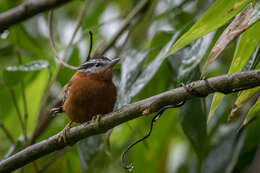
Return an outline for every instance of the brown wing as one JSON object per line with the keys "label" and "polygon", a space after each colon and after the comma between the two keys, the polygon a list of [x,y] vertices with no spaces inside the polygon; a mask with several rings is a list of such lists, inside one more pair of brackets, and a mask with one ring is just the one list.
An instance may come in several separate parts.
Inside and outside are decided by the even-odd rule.
{"label": "brown wing", "polygon": [[54,108],[51,109],[52,114],[56,114],[64,112],[63,106],[65,102],[65,101],[67,98],[69,91],[69,89],[71,85],[71,80],[69,83],[65,85],[61,93],[61,97],[62,99],[56,103]]}
{"label": "brown wing", "polygon": [[63,96],[62,97],[62,107],[63,105],[66,100],[68,96],[70,87],[71,85],[71,80],[69,83],[65,85],[62,91]]}

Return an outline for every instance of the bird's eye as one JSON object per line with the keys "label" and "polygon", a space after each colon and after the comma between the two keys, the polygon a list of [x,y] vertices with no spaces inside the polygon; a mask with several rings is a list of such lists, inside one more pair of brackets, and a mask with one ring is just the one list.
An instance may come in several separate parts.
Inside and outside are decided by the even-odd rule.
{"label": "bird's eye", "polygon": [[100,65],[100,63],[96,63],[95,66],[95,67],[99,67]]}

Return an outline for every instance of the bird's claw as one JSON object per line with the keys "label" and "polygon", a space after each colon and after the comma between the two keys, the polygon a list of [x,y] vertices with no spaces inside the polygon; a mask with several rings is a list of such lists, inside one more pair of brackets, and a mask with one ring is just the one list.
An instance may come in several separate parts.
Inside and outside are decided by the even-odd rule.
{"label": "bird's claw", "polygon": [[94,116],[93,116],[91,120],[91,123],[95,124],[98,128],[99,127],[101,116],[101,114],[99,114]]}
{"label": "bird's claw", "polygon": [[67,135],[69,132],[71,127],[72,121],[71,122],[67,124],[65,128],[63,129],[61,134],[60,135],[58,139],[59,142],[64,141],[65,143],[67,139]]}

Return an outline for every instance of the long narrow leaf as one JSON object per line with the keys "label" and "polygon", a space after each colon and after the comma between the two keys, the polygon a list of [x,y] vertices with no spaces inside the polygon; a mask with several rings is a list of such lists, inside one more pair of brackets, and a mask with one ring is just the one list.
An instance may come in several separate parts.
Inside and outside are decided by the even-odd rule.
{"label": "long narrow leaf", "polygon": [[165,58],[179,50],[193,41],[206,34],[218,28],[224,24],[228,21],[233,17],[251,1],[249,0],[217,0],[192,27],[172,46],[166,55]]}

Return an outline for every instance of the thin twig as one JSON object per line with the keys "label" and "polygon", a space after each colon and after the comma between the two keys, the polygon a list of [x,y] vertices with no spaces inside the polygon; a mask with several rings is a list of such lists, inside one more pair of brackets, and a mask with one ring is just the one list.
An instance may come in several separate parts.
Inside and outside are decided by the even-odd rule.
{"label": "thin twig", "polygon": [[68,150],[68,148],[65,148],[65,149],[58,151],[49,159],[44,163],[43,164],[38,170],[37,173],[40,173],[44,171],[45,170],[59,158],[65,154]]}
{"label": "thin twig", "polygon": [[134,27],[133,26],[135,25],[132,25],[128,28],[128,32],[126,37],[123,43],[117,48],[116,49],[116,56],[114,57],[120,57],[121,53],[123,52],[124,48],[126,45],[128,41],[129,40]]}
{"label": "thin twig", "polygon": [[[24,123],[25,129],[27,132],[27,127],[28,115],[27,100],[26,98],[25,89],[24,81],[25,80],[21,79],[21,83],[22,97],[23,101],[24,113]],[[17,51],[17,53],[19,64],[22,64],[22,61],[20,53]],[[27,141],[27,136],[26,139]]]}
{"label": "thin twig", "polygon": [[35,15],[48,10],[52,8],[55,8],[72,0],[30,0],[32,1],[27,1],[18,6],[8,10],[2,13],[0,13],[0,33],[7,29],[11,26],[16,24],[29,18],[34,16]]}
{"label": "thin twig", "polygon": [[[166,105],[174,105],[182,101],[186,101],[196,97],[187,92],[183,87],[178,87],[180,88],[173,89],[134,103],[126,105],[120,109],[116,111],[106,114],[100,118],[98,125],[94,122],[89,123],[80,125],[70,129],[67,135],[66,142],[62,141],[59,141],[60,136],[63,133],[61,132],[51,137],[36,144],[30,146],[17,153],[6,159],[0,162],[0,172],[11,172],[43,156],[55,151],[63,149],[66,146],[70,146],[83,139],[87,137],[103,133],[112,128],[123,123],[142,116],[156,112]],[[209,83],[213,88],[221,89],[216,91],[221,91],[229,88],[232,93],[232,89],[240,88],[246,88],[260,86],[260,70],[252,70],[254,71],[241,72],[230,75],[224,75],[207,79]],[[191,83],[192,88],[199,92],[204,93],[204,95],[213,93],[212,89],[208,88],[204,80],[200,80]]]}
{"label": "thin twig", "polygon": [[11,134],[2,122],[0,122],[0,129],[1,127],[3,131],[11,143],[12,144],[16,143],[15,142],[14,139]]}
{"label": "thin twig", "polygon": [[122,26],[113,37],[106,45],[104,48],[103,45],[100,46],[94,54],[100,54],[102,55],[106,53],[115,43],[118,39],[124,32],[130,24],[132,21],[143,8],[148,4],[149,0],[141,0],[134,8],[129,14],[126,18]]}
{"label": "thin twig", "polygon": [[85,2],[83,8],[81,12],[77,18],[76,26],[73,33],[71,38],[68,44],[65,49],[65,54],[67,51],[71,46],[75,38],[78,31],[78,29],[79,29],[83,19],[84,19],[84,17],[86,13],[88,7],[91,1],[87,0],[85,0]]}
{"label": "thin twig", "polygon": [[63,58],[59,56],[56,50],[54,41],[53,37],[52,28],[53,10],[50,10],[48,19],[49,37],[51,47],[55,57],[62,65],[72,70],[76,70],[79,68],[68,64],[65,62],[64,61],[64,56]]}
{"label": "thin twig", "polygon": [[[119,18],[121,17],[115,17],[110,19],[109,19],[101,23],[96,26],[90,27],[89,30],[93,32],[94,31],[96,31],[101,27],[105,25],[108,25],[121,19]],[[83,40],[85,40],[84,36],[83,38],[82,36],[81,38],[77,40],[77,41],[72,44],[74,45],[75,43],[75,45],[79,43]],[[84,35],[88,32],[90,31],[84,30],[83,32],[83,36]]]}
{"label": "thin twig", "polygon": [[23,123],[21,112],[19,108],[15,94],[13,89],[11,88],[9,88],[13,102],[17,113],[20,124],[25,138],[25,142],[27,139],[27,135],[24,122]]}
{"label": "thin twig", "polygon": [[22,79],[21,84],[22,95],[24,110],[24,122],[25,130],[27,130],[28,115],[27,102],[25,91],[25,87],[24,82]]}

